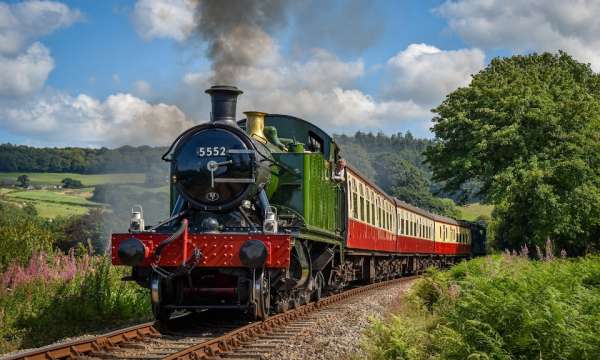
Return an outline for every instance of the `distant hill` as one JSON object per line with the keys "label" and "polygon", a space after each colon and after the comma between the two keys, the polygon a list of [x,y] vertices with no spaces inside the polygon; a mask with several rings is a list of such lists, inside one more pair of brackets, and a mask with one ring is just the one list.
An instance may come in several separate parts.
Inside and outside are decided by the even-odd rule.
{"label": "distant hill", "polygon": [[93,174],[116,173],[147,173],[157,166],[166,168],[167,164],[160,159],[166,148],[162,147],[138,146],[140,147],[125,146],[113,149],[103,148],[98,149],[73,147],[59,148],[40,148],[21,145],[4,144],[0,146],[0,172],[43,172]]}
{"label": "distant hill", "polygon": [[[375,182],[387,192],[403,200],[431,211],[448,215],[456,215],[453,202],[448,199],[443,200],[433,195],[440,186],[431,182],[431,170],[425,162],[424,151],[433,140],[415,138],[410,132],[391,135],[358,132],[352,136],[344,135],[333,135],[342,150],[341,154],[362,173]],[[93,174],[120,173],[145,173],[147,178],[149,174],[157,175],[150,177],[165,178],[168,171],[168,164],[160,159],[167,147],[134,146],[125,146],[113,149],[103,148],[98,149],[73,147],[57,148],[39,148],[21,145],[4,144],[0,146],[0,172],[43,172]],[[441,194],[442,197],[451,197],[447,194]]]}

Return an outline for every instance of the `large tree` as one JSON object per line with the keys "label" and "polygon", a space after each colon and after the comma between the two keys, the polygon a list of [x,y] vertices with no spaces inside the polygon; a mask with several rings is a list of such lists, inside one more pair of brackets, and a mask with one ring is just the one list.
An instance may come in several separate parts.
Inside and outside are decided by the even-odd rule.
{"label": "large tree", "polygon": [[444,182],[446,191],[463,192],[465,184],[472,180],[482,185],[477,189],[483,201],[496,205],[495,217],[498,221],[497,233],[501,246],[518,247],[524,243],[541,244],[549,238],[573,254],[585,252],[597,246],[600,233],[600,76],[592,71],[589,65],[580,63],[561,51],[557,54],[546,53],[493,59],[489,66],[473,77],[469,86],[450,93],[442,104],[432,111],[435,113],[433,130],[436,136],[434,144],[425,153],[434,173],[434,180]]}

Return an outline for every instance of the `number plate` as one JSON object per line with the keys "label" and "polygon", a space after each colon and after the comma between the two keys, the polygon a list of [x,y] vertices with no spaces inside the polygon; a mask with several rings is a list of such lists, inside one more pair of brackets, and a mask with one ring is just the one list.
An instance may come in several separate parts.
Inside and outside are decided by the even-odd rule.
{"label": "number plate", "polygon": [[217,146],[213,147],[199,147],[196,149],[196,153],[198,157],[204,157],[221,156],[225,156],[227,153],[227,149],[224,147],[220,147]]}

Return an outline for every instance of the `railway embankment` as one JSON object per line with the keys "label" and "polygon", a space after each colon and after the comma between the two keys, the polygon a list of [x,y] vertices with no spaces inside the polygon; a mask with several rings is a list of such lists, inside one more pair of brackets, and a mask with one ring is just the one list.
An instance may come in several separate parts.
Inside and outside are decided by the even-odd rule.
{"label": "railway embankment", "polygon": [[505,253],[464,262],[446,271],[433,270],[425,277],[417,281],[393,315],[376,321],[367,333],[362,346],[366,358],[379,359],[597,359],[600,352],[600,339],[597,334],[600,327],[600,256],[571,259],[559,259],[538,254],[541,259],[531,260],[524,254],[511,254]]}
{"label": "railway embankment", "polygon": [[40,253],[33,255],[29,262],[22,265],[13,262],[0,276],[0,355],[17,350],[46,345],[63,338],[105,332],[115,328],[149,319],[151,315],[148,293],[120,280],[126,273],[125,269],[113,267],[108,258],[95,256],[53,253]]}

